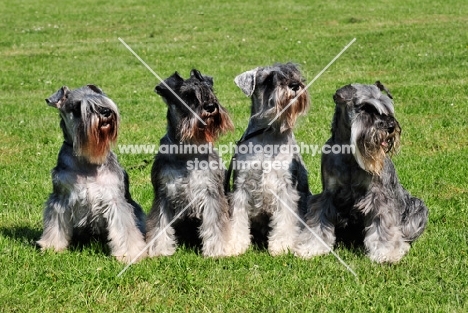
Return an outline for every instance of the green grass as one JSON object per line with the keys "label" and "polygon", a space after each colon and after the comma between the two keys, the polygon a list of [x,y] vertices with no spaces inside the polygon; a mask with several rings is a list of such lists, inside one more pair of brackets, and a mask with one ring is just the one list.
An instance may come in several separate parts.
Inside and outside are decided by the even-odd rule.
{"label": "green grass", "polygon": [[[434,1],[424,0],[354,1],[223,1],[165,1],[157,3],[118,0],[65,2],[21,0],[1,0],[0,51],[1,62],[0,89],[0,310],[7,312],[95,311],[100,312],[406,312],[468,312],[468,213],[468,98],[467,94],[468,50],[468,2],[460,0]],[[394,158],[401,181],[412,194],[423,199],[430,209],[430,220],[426,231],[400,263],[392,266],[374,264],[362,253],[339,247],[336,251],[358,274],[357,280],[331,255],[305,260],[290,256],[270,257],[266,251],[251,250],[243,256],[218,260],[204,259],[191,250],[182,248],[172,257],[146,260],[132,266],[121,278],[116,277],[124,266],[108,256],[99,244],[58,254],[37,252],[32,243],[41,235],[43,204],[51,191],[50,171],[55,164],[62,137],[56,112],[43,101],[63,85],[76,88],[87,83],[97,84],[118,104],[122,117],[119,144],[157,143],[165,131],[165,105],[152,89],[158,82],[119,41],[122,37],[162,78],[177,70],[185,78],[193,67],[213,76],[218,97],[231,113],[237,129],[219,140],[224,144],[237,140],[248,123],[249,101],[232,81],[236,75],[257,66],[289,61],[299,63],[308,82],[355,36],[358,41],[310,87],[312,106],[308,114],[299,121],[295,138],[310,144],[323,144],[328,137],[334,107],[332,97],[336,89],[351,82],[370,83],[380,79],[393,93],[397,115],[403,129],[401,153]],[[150,166],[141,166],[151,155],[121,154],[118,159],[129,171],[133,196],[148,211],[152,201]],[[320,192],[320,156],[304,155],[312,192]]]}

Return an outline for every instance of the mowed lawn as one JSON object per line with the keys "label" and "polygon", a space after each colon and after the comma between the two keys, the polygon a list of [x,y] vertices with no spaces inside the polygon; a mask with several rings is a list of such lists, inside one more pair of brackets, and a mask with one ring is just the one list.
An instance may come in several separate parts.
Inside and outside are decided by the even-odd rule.
{"label": "mowed lawn", "polygon": [[[63,1],[1,0],[0,8],[0,312],[381,312],[468,312],[468,155],[468,2],[463,0],[313,1],[187,1]],[[327,140],[334,108],[332,97],[336,89],[353,82],[372,83],[378,79],[392,91],[397,117],[402,127],[401,152],[393,158],[402,184],[414,195],[423,199],[430,210],[430,220],[425,232],[398,265],[372,264],[361,249],[351,250],[339,245],[335,251],[358,274],[356,279],[332,254],[303,261],[291,255],[271,257],[266,250],[252,248],[245,255],[219,260],[205,259],[192,249],[181,247],[173,257],[143,260],[117,277],[124,266],[108,255],[105,246],[95,243],[58,254],[38,251],[33,244],[41,235],[43,205],[51,191],[50,171],[55,165],[62,138],[57,112],[43,101],[64,85],[74,89],[90,82],[99,86],[118,104],[122,118],[118,144],[157,144],[165,132],[165,105],[153,90],[158,81],[119,41],[120,36],[164,79],[176,71],[186,78],[193,67],[214,77],[217,96],[230,113],[235,124],[235,131],[221,138],[219,144],[228,144],[240,138],[248,123],[250,102],[232,81],[236,75],[256,67],[291,61],[300,65],[308,83],[355,37],[357,41],[309,88],[312,104],[308,114],[299,120],[295,132],[297,141],[320,146]],[[129,172],[133,197],[148,213],[153,198],[150,176],[153,155],[121,153],[115,148],[121,163]],[[320,155],[303,154],[308,171],[311,192],[320,193]]]}

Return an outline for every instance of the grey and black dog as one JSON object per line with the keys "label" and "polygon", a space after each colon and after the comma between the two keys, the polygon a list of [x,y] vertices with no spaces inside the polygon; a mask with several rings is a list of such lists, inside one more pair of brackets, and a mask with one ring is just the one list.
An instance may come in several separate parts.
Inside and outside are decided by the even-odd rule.
{"label": "grey and black dog", "polygon": [[296,254],[302,257],[308,257],[328,253],[335,243],[337,232],[345,237],[361,237],[370,259],[380,263],[396,263],[409,251],[410,243],[417,239],[424,230],[428,220],[428,210],[420,199],[411,196],[400,184],[393,164],[389,156],[398,149],[401,129],[395,117],[392,97],[388,91],[379,81],[374,85],[351,84],[338,89],[334,96],[336,107],[331,129],[332,137],[326,142],[336,153],[323,154],[321,167],[323,192],[310,197],[306,218],[309,228],[303,229],[296,248]]}
{"label": "grey and black dog", "polygon": [[274,65],[269,67],[261,67],[242,73],[235,78],[235,82],[240,89],[252,99],[250,122],[242,138],[238,143],[237,150],[232,161],[233,177],[234,183],[231,198],[233,225],[233,244],[234,254],[244,253],[251,243],[250,231],[266,235],[268,239],[268,250],[272,256],[286,253],[293,248],[300,230],[300,220],[306,209],[306,201],[309,194],[307,175],[293,132],[297,118],[305,113],[309,106],[309,95],[305,89],[304,80],[297,66],[291,63]]}
{"label": "grey and black dog", "polygon": [[119,115],[116,104],[94,85],[88,85],[72,91],[65,85],[45,101],[59,111],[61,119],[60,125],[64,135],[64,142],[59,153],[57,165],[52,172],[53,192],[46,203],[43,219],[44,230],[38,244],[42,249],[53,248],[56,252],[66,249],[73,237],[88,234],[107,236],[111,252],[118,260],[128,263],[140,256],[144,257],[144,248],[145,216],[140,206],[130,196],[127,174],[119,164],[115,154],[110,150],[118,135]]}
{"label": "grey and black dog", "polygon": [[225,169],[217,153],[212,148],[213,142],[222,134],[233,129],[233,124],[228,114],[219,102],[213,91],[213,79],[194,69],[186,81],[177,72],[155,87],[156,93],[160,95],[168,106],[167,117],[167,132],[160,142],[160,149],[154,160],[151,175],[154,192],[154,200],[147,222],[147,239],[149,256],[172,255],[176,249],[179,225],[191,225],[200,221],[199,234],[192,234],[202,240],[202,255],[210,257],[219,257],[232,255],[229,244],[231,233],[228,202],[223,189]]}

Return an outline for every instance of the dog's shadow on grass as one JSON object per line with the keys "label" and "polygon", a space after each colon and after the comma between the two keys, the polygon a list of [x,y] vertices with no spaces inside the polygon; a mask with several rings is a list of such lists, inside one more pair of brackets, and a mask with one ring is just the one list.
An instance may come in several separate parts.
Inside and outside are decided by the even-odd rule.
{"label": "dog's shadow on grass", "polygon": [[[10,227],[0,227],[0,235],[24,246],[33,248],[37,250],[41,250],[36,240],[39,240],[42,233],[42,230],[26,226],[14,226]],[[109,253],[109,249],[106,243],[107,243],[106,235],[96,236],[92,236],[79,233],[81,234],[74,234],[69,246],[67,250],[74,251],[82,251],[86,246],[86,249],[91,249],[101,253]]]}
{"label": "dog's shadow on grass", "polygon": [[3,237],[8,238],[21,244],[25,246],[36,247],[36,239],[37,241],[42,233],[41,230],[26,226],[13,226],[11,227],[0,227],[0,233]]}

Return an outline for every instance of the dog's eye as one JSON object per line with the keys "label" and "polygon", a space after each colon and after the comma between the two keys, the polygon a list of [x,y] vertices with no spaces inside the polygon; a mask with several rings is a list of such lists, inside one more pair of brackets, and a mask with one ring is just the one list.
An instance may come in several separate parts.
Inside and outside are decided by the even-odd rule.
{"label": "dog's eye", "polygon": [[367,103],[363,103],[361,107],[361,110],[364,111],[369,114],[373,114],[377,115],[378,114],[378,110],[372,105]]}
{"label": "dog's eye", "polygon": [[76,102],[78,103],[74,103],[71,108],[70,111],[73,115],[74,118],[80,118],[81,116],[81,102]]}

